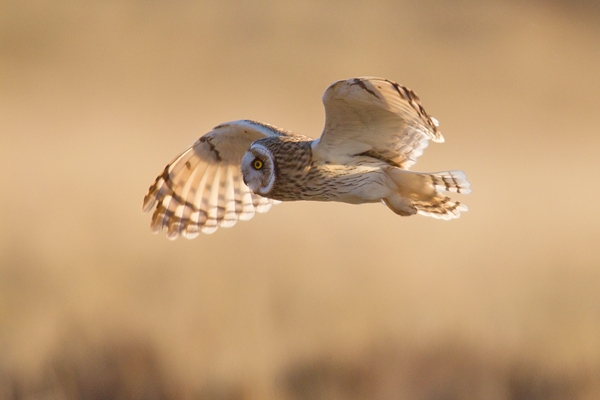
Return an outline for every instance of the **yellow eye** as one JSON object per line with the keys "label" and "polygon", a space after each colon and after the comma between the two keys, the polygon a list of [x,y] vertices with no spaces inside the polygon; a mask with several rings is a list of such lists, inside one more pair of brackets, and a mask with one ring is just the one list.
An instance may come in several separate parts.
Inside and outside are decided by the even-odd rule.
{"label": "yellow eye", "polygon": [[257,159],[255,159],[252,164],[254,169],[259,170],[263,167],[263,162],[261,160]]}

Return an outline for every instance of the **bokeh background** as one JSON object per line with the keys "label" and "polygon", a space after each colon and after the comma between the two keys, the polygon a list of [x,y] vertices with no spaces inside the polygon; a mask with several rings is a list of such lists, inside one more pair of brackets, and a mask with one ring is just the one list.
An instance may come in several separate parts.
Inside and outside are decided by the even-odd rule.
{"label": "bokeh background", "polygon": [[[600,134],[600,7],[596,1],[302,1],[86,1],[4,0],[0,4],[0,399],[9,399],[485,399],[600,399]],[[431,145],[413,169],[420,171],[464,169],[474,192],[461,198],[471,209],[458,220],[448,222],[419,217],[399,218],[382,205],[288,203],[213,235],[172,242],[149,231],[150,216],[141,212],[142,198],[158,173],[170,159],[218,123],[247,117],[317,137],[325,120],[320,96],[332,81],[363,75],[383,76],[416,90],[429,113],[439,119],[447,143]]]}

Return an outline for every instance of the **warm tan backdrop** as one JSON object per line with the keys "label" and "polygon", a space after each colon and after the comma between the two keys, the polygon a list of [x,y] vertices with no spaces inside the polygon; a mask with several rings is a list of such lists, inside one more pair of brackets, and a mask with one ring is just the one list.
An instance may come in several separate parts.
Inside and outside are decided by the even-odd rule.
{"label": "warm tan backdrop", "polygon": [[[600,69],[600,6],[583,1],[535,1],[525,5],[515,1],[309,1],[297,3],[276,1],[8,1],[0,5],[0,398],[397,399],[600,399]],[[332,81],[363,75],[383,76],[417,91],[429,113],[439,119],[447,143],[431,145],[413,169],[421,171],[464,169],[474,191],[463,199],[471,209],[456,221],[396,217],[383,205],[288,203],[217,234],[173,242],[148,232],[150,216],[139,211],[148,186],[172,157],[218,123],[247,117],[317,137],[323,125],[322,93]]]}

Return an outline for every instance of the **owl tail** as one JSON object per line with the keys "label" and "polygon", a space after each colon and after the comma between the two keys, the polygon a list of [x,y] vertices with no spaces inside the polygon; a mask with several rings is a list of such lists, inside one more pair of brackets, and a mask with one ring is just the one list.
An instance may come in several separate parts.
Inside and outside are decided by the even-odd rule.
{"label": "owl tail", "polygon": [[423,215],[446,220],[460,217],[460,211],[467,211],[468,209],[465,205],[446,196],[445,192],[450,192],[462,194],[467,194],[471,192],[470,185],[462,171],[450,171],[431,173],[419,173],[393,168],[387,172],[398,188],[398,192],[382,201],[398,215],[412,215],[416,213]]}

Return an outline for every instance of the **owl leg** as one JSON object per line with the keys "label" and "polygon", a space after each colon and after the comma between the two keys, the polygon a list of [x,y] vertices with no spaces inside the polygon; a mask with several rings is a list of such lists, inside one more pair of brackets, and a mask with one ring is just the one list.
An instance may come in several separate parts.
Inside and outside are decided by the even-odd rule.
{"label": "owl leg", "polygon": [[416,214],[418,212],[417,208],[413,205],[411,201],[404,199],[400,194],[395,194],[381,200],[387,206],[395,213],[401,216],[408,216]]}

